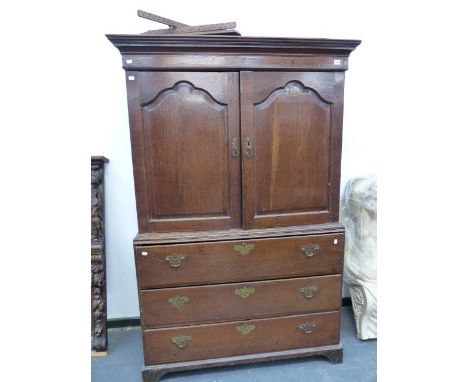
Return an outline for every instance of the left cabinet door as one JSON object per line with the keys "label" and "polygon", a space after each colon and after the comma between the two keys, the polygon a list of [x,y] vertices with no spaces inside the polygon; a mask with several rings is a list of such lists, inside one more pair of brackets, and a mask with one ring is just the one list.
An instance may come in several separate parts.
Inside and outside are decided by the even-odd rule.
{"label": "left cabinet door", "polygon": [[231,72],[127,72],[127,87],[133,163],[139,232],[191,231],[196,230],[225,229],[240,227],[240,199],[239,114],[239,74]]}

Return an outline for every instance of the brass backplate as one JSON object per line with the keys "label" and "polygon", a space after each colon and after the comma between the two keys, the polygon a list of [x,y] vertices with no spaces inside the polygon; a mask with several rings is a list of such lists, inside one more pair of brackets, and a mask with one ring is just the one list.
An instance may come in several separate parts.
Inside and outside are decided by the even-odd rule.
{"label": "brass backplate", "polygon": [[305,334],[309,334],[313,332],[315,330],[316,326],[317,325],[313,322],[308,322],[298,325],[298,329],[303,333]]}
{"label": "brass backplate", "polygon": [[310,299],[314,297],[318,291],[319,288],[315,286],[309,285],[299,289],[299,291],[303,294],[305,298]]}
{"label": "brass backplate", "polygon": [[245,336],[252,332],[255,328],[255,326],[254,324],[250,324],[244,323],[244,324],[236,326],[236,330]]}
{"label": "brass backplate", "polygon": [[315,255],[320,249],[320,245],[316,244],[305,244],[307,245],[302,245],[300,249],[303,254],[307,257],[311,257]]}
{"label": "brass backplate", "polygon": [[186,258],[186,256],[184,255],[170,254],[165,257],[165,260],[169,263],[171,267],[176,268],[178,268]]}
{"label": "brass backplate", "polygon": [[255,293],[255,289],[254,287],[250,287],[244,286],[245,287],[235,289],[234,293],[238,296],[242,297],[243,298],[247,298],[251,295]]}
{"label": "brass backplate", "polygon": [[234,245],[234,251],[238,252],[239,253],[243,256],[247,255],[252,251],[255,249],[255,245],[250,243],[245,243],[245,242],[243,243]]}
{"label": "brass backplate", "polygon": [[181,309],[182,306],[189,302],[189,297],[183,296],[175,296],[177,297],[172,297],[168,299],[168,302],[173,306],[178,309]]}
{"label": "brass backplate", "polygon": [[191,336],[181,335],[179,335],[171,338],[171,342],[177,347],[179,348],[183,348],[187,347],[192,338]]}

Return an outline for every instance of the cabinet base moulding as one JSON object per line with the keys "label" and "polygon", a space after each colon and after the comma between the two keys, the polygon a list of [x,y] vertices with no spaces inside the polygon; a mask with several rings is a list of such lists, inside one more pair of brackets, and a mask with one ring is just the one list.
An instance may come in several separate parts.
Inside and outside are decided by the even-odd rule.
{"label": "cabinet base moulding", "polygon": [[308,357],[317,356],[321,356],[325,357],[334,364],[343,363],[343,348],[341,344],[336,345],[324,346],[321,347],[298,349],[266,353],[263,353],[221,358],[184,362],[147,366],[142,369],[142,376],[143,382],[158,382],[163,375],[170,373],[179,372],[207,368],[239,365],[251,363],[256,363]]}

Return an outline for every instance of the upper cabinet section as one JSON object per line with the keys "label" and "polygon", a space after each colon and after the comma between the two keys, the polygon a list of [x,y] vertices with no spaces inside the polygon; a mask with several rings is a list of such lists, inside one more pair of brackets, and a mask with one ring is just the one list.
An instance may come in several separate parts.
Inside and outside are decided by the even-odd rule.
{"label": "upper cabinet section", "polygon": [[126,77],[139,233],[224,230],[295,226],[338,221],[344,74],[348,67],[348,56],[361,42],[356,40],[343,40],[191,35],[108,35],[109,40],[120,50]]}
{"label": "upper cabinet section", "polygon": [[240,226],[240,171],[239,156],[230,155],[229,142],[239,145],[238,73],[163,73],[139,72],[127,80],[131,129],[135,184],[140,232],[230,228]]}
{"label": "upper cabinet section", "polygon": [[117,35],[107,35],[108,39],[118,48],[122,55],[123,68],[129,71],[138,70],[252,70],[258,69],[279,70],[297,70],[344,71],[348,69],[348,55],[360,44],[359,40],[318,39],[292,38],[269,38],[230,36],[187,36]]}

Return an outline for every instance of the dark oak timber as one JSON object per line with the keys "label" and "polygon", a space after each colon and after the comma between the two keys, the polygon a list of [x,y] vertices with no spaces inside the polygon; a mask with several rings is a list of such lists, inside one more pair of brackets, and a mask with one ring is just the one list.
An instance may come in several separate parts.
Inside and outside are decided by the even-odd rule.
{"label": "dark oak timber", "polygon": [[239,365],[254,363],[278,361],[296,358],[301,358],[315,356],[322,356],[327,358],[331,363],[335,364],[342,363],[343,359],[343,348],[341,344],[336,345],[332,345],[310,348],[253,354],[238,356],[209,359],[205,359],[200,361],[194,361],[171,363],[152,366],[145,366],[142,372],[143,382],[155,382],[159,381],[161,377],[170,372],[178,372],[215,367],[219,367]]}
{"label": "dark oak timber", "polygon": [[341,281],[341,275],[330,275],[324,276],[241,283],[236,283],[195,287],[168,288],[141,291],[140,296],[144,309],[142,327],[144,328],[216,322],[243,319],[247,319],[306,313],[312,311],[339,310],[341,303],[340,295]]}
{"label": "dark oak timber", "polygon": [[137,235],[134,239],[134,245],[140,245],[163,244],[175,243],[198,242],[204,242],[224,240],[240,240],[252,238],[261,238],[280,237],[310,235],[336,233],[344,233],[344,228],[340,223],[336,223],[318,224],[303,226],[280,227],[256,229],[238,229],[207,231],[181,232],[164,232],[142,233]]}
{"label": "dark oak timber", "polygon": [[[341,263],[344,246],[344,234],[328,234],[297,237],[260,239],[239,241],[223,241],[192,244],[184,244],[149,246],[136,246],[135,251],[136,265],[141,289],[162,287],[204,284],[211,284],[227,282],[257,280],[341,273],[342,268]],[[306,256],[301,248],[308,245],[317,245],[321,247],[311,256]],[[171,255],[184,257],[179,264],[172,264],[166,258]],[[234,248],[244,245],[254,247],[247,253],[240,253]]]}
{"label": "dark oak timber", "polygon": [[342,274],[345,233],[342,224],[338,223],[344,86],[349,54],[361,43],[356,40],[243,37],[233,35],[174,35],[188,26],[167,24],[175,30],[151,31],[141,35],[106,35],[119,50],[126,78],[133,165],[139,232],[133,241],[143,334],[145,366],[142,373],[144,382],[156,381],[167,372],[321,355],[336,363],[342,362],[343,349],[339,342]]}
{"label": "dark oak timber", "polygon": [[[155,329],[145,330],[143,334],[145,353],[145,365],[194,360],[205,358],[210,358],[277,351],[308,347],[329,345],[339,343],[339,312],[334,312],[272,318],[264,319],[179,327],[175,328]],[[180,336],[189,336],[190,340],[179,347],[172,340]],[[307,328],[305,333],[300,328],[303,324]]]}

